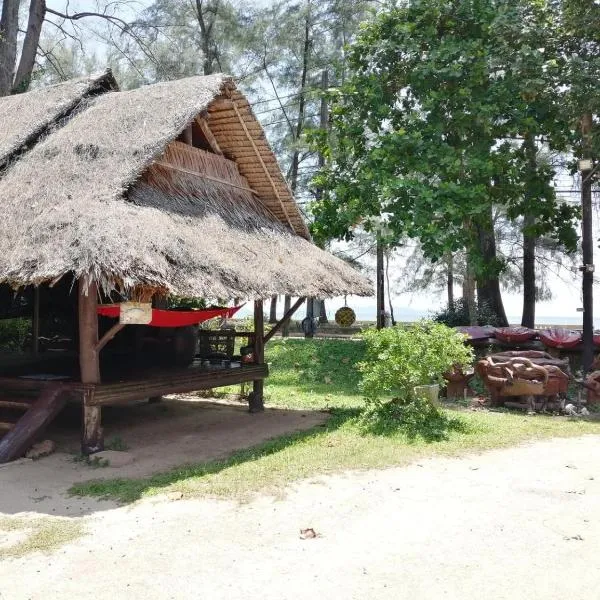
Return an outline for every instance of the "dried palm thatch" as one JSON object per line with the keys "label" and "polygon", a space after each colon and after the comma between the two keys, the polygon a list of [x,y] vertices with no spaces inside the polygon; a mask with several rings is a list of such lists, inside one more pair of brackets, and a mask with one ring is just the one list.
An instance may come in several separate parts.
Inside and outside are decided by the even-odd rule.
{"label": "dried palm thatch", "polygon": [[[234,84],[222,74],[163,83],[128,92],[112,92],[84,101],[88,104],[12,164],[0,180],[3,216],[0,222],[0,282],[22,285],[54,280],[69,272],[78,277],[93,277],[106,290],[144,287],[182,295],[214,297],[267,297],[273,294],[309,295],[323,297],[346,294],[371,294],[371,285],[354,270],[299,236],[294,224],[274,215],[270,205],[242,174],[207,157],[201,177],[182,165],[177,169],[163,166],[167,146],[215,101],[230,100]],[[290,196],[281,212],[293,212],[296,221],[300,212]],[[254,165],[265,166],[265,158],[255,156]],[[283,187],[280,171],[276,185]]]}
{"label": "dried palm thatch", "polygon": [[110,71],[101,73],[36,90],[25,94],[7,96],[0,99],[0,168],[33,143],[59,120],[65,118],[75,110],[82,100],[117,87]]}

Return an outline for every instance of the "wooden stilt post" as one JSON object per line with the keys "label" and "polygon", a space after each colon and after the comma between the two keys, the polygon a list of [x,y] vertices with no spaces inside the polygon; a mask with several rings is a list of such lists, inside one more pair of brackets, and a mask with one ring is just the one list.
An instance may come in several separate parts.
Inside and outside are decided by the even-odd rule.
{"label": "wooden stilt post", "polygon": [[90,405],[93,400],[96,384],[100,383],[98,339],[97,292],[95,283],[80,279],[78,300],[79,314],[79,353],[81,380],[83,384],[90,384],[83,397],[82,429],[81,449],[83,454],[90,454],[103,449],[103,433],[101,423],[101,407]]}
{"label": "wooden stilt post", "polygon": [[[254,359],[257,364],[264,364],[264,323],[263,300],[254,300]],[[263,380],[253,380],[253,390],[249,398],[249,411],[252,413],[264,411],[263,388]]]}
{"label": "wooden stilt post", "polygon": [[40,322],[40,290],[39,286],[35,286],[34,289],[33,312],[32,327],[32,349],[33,353],[37,355],[39,352],[39,344]]}

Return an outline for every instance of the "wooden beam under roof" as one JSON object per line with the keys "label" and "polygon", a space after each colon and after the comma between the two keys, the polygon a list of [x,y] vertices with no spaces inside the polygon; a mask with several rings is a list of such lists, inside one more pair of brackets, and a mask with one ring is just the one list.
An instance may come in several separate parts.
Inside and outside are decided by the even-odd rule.
{"label": "wooden beam under roof", "polygon": [[196,118],[196,122],[205,138],[208,143],[213,151],[217,154],[222,156],[223,153],[218,143],[205,118],[201,117]]}

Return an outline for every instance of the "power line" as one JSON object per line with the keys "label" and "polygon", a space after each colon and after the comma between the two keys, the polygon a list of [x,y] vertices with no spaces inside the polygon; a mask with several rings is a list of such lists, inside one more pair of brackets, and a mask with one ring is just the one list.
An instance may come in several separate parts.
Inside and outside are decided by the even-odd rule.
{"label": "power line", "polygon": [[[254,115],[257,116],[264,114],[266,114],[277,111],[283,111],[283,109],[291,107],[296,105],[296,103],[295,102],[291,102],[286,104],[282,105],[269,109],[264,110],[259,112],[255,112]],[[298,94],[299,97],[302,94]],[[314,100],[317,101],[316,97]]]}
{"label": "power line", "polygon": [[[263,123],[262,124],[263,126],[267,126],[279,124],[284,123],[288,123],[288,119],[282,119],[280,120]],[[304,116],[304,120],[311,118],[314,118],[319,116],[319,114],[314,114],[310,115],[306,115]]]}

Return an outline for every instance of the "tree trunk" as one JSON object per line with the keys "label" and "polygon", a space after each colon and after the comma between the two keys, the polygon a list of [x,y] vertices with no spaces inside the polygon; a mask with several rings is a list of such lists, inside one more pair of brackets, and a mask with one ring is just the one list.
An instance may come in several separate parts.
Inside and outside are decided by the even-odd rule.
{"label": "tree trunk", "polygon": [[303,52],[298,111],[298,116],[294,133],[295,149],[292,155],[289,180],[292,193],[295,194],[298,182],[298,175],[300,152],[297,144],[302,134],[304,127],[306,104],[306,98],[305,98],[311,42],[310,35],[310,2],[308,5],[305,19]]}
{"label": "tree trunk", "polygon": [[390,315],[391,325],[395,326],[396,324],[393,305],[391,289],[389,275],[389,264],[391,249],[387,249],[389,250],[385,253],[385,285],[387,290],[389,311]]}
{"label": "tree trunk", "polygon": [[[195,7],[196,17],[199,26],[201,35],[200,44],[204,57],[203,64],[203,74],[208,75],[213,74],[215,70],[215,63],[219,65],[219,53],[214,43],[213,36],[213,31],[216,19],[220,6],[219,0],[213,0],[213,2],[209,2],[207,6],[204,5],[204,0],[195,0]],[[206,15],[210,12],[214,13],[212,20],[207,20]]]}
{"label": "tree trunk", "polygon": [[454,306],[454,264],[453,257],[452,253],[448,253],[446,258],[447,266],[447,297],[448,307],[450,308]]}
{"label": "tree trunk", "polygon": [[499,267],[497,258],[495,237],[493,225],[492,209],[490,205],[485,221],[478,223],[476,227],[478,246],[478,253],[484,267],[480,268],[480,273],[476,276],[478,303],[480,309],[486,307],[493,312],[498,326],[509,326],[502,301],[499,278]]}
{"label": "tree trunk", "polygon": [[376,281],[376,305],[377,307],[376,322],[377,329],[381,329],[385,327],[385,300],[384,269],[384,249],[383,244],[378,238],[377,242]]}
{"label": "tree trunk", "polygon": [[313,329],[312,324],[314,320],[314,298],[310,297],[307,297],[306,304],[306,315],[307,325],[304,334],[306,338],[314,338],[314,333]]}
{"label": "tree trunk", "polygon": [[[535,225],[535,215],[531,213],[524,215],[523,234],[523,308],[521,325],[530,328],[535,328],[536,283],[535,264],[536,238],[531,232],[531,228]],[[537,163],[537,152],[534,137],[530,134],[526,134],[523,143],[528,168],[527,189],[525,190],[527,211],[532,209],[536,199],[535,195]]]}
{"label": "tree trunk", "polygon": [[13,86],[13,80],[17,54],[18,18],[20,0],[3,0],[2,7],[2,13],[0,17],[0,96],[6,96],[11,94]]}
{"label": "tree trunk", "polygon": [[[285,295],[284,300],[284,314],[285,314],[290,310],[291,306],[291,298],[289,295]],[[289,320],[283,325],[282,330],[282,337],[289,337],[289,328],[290,322]]]}
{"label": "tree trunk", "polygon": [[43,23],[46,12],[46,4],[45,0],[31,0],[30,4],[28,22],[19,63],[13,84],[13,93],[19,93],[26,92],[30,85],[31,77],[35,63],[36,56]]}
{"label": "tree trunk", "polygon": [[462,289],[462,298],[467,311],[469,325],[477,325],[477,315],[475,295],[475,280],[473,270],[467,257],[465,274]]}
{"label": "tree trunk", "polygon": [[328,323],[329,321],[327,315],[325,303],[324,299],[320,300],[319,301],[319,323],[324,324]]}
{"label": "tree trunk", "polygon": [[524,222],[523,243],[523,310],[522,314],[521,325],[525,327],[534,328],[535,324],[536,290],[535,260],[536,242],[536,237],[527,232],[527,228],[533,225],[535,221],[535,217],[531,215],[527,215]]}
{"label": "tree trunk", "polygon": [[271,298],[270,305],[269,320],[269,324],[275,324],[277,321],[277,304],[278,296],[274,294]]}

